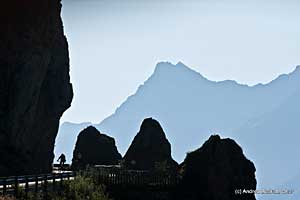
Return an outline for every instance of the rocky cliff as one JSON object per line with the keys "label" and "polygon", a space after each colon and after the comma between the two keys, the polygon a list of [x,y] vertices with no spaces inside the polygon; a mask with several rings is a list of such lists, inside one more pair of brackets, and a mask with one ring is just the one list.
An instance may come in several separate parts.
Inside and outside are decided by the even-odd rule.
{"label": "rocky cliff", "polygon": [[151,118],[148,118],[143,121],[139,131],[132,142],[129,148],[124,157],[124,163],[126,167],[130,169],[143,170],[154,170],[163,167],[172,170],[176,169],[178,164],[172,159],[171,154],[171,146],[163,130],[158,121]]}
{"label": "rocky cliff", "polygon": [[179,187],[178,194],[176,196],[177,199],[202,200],[254,200],[255,198],[254,194],[248,194],[244,193],[240,194],[237,192],[250,192],[256,189],[255,169],[254,164],[245,157],[239,145],[234,141],[230,139],[222,139],[217,135],[209,137],[209,140],[204,143],[202,147],[195,151],[188,153],[182,165],[181,163],[183,176],[182,182]]}
{"label": "rocky cliff", "polygon": [[79,133],[73,154],[72,164],[72,168],[76,170],[80,169],[84,169],[88,165],[114,165],[118,164],[122,157],[119,153],[115,144],[115,140],[113,138],[101,133],[93,126],[90,126],[85,129]]}
{"label": "rocky cliff", "polygon": [[62,21],[60,16],[61,8],[60,0],[29,0],[25,1],[13,0],[1,2],[0,9],[0,104],[0,176],[22,174],[48,172],[51,170],[51,165],[54,157],[53,153],[55,138],[56,137],[60,118],[63,112],[70,106],[73,95],[69,74],[69,63],[68,46],[67,41],[64,35]]}

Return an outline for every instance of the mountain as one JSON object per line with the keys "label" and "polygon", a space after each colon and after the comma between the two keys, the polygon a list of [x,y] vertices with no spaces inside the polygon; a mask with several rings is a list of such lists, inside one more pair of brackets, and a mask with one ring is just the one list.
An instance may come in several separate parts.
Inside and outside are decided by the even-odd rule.
{"label": "mountain", "polygon": [[59,126],[59,120],[64,111],[70,107],[73,96],[73,92],[69,74],[69,58],[68,43],[64,34],[64,30],[61,15],[61,4],[59,0],[29,0],[23,1],[15,0],[1,1],[0,13],[0,86],[0,177],[44,173],[52,172],[53,152],[55,140]]}
{"label": "mountain", "polygon": [[93,126],[89,126],[80,132],[78,136],[73,154],[72,163],[72,169],[79,170],[84,170],[89,165],[117,165],[122,158],[121,154],[118,151],[115,145],[115,140],[111,137],[101,133]]}
{"label": "mountain", "polygon": [[205,200],[255,200],[255,195],[253,194],[242,193],[238,194],[236,192],[237,189],[254,190],[256,189],[255,167],[253,163],[246,158],[241,147],[233,140],[229,138],[222,138],[218,135],[213,135],[199,148],[192,152],[188,153],[184,161],[181,165],[182,166],[182,179],[177,187],[175,194],[174,199],[179,200],[185,199],[194,200],[200,199]]}
{"label": "mountain", "polygon": [[142,123],[139,131],[132,142],[123,158],[124,162],[124,166],[129,169],[140,170],[159,170],[160,166],[164,166],[162,170],[166,170],[175,171],[178,167],[178,163],[174,161],[171,155],[171,145],[166,137],[164,131],[157,120],[150,118],[146,118]]}
{"label": "mountain", "polygon": [[[136,93],[128,98],[121,106],[117,108],[116,112],[95,126],[101,131],[109,134],[116,138],[116,143],[120,152],[124,154],[144,118],[152,117],[158,120],[162,126],[173,148],[172,155],[177,161],[182,161],[188,151],[195,149],[212,134],[219,133],[223,137],[229,137],[239,142],[245,151],[245,155],[255,162],[257,167],[258,179],[258,187],[263,186],[271,180],[276,184],[280,184],[287,172],[292,176],[299,173],[296,168],[300,169],[300,164],[285,158],[286,165],[295,164],[292,168],[282,170],[280,166],[272,166],[266,157],[270,154],[265,148],[274,143],[278,145],[278,138],[282,132],[272,132],[267,130],[280,130],[281,124],[276,122],[276,115],[279,121],[282,113],[290,120],[297,121],[299,107],[292,105],[298,101],[293,100],[300,90],[300,66],[289,74],[282,75],[267,84],[259,84],[251,87],[229,80],[216,82],[209,80],[181,63],[175,65],[165,62],[158,63],[152,75],[138,88]],[[291,156],[297,157],[294,147],[285,142],[274,148],[280,148],[281,154],[287,153]],[[292,137],[295,141],[296,134],[300,129],[296,124],[283,133],[286,140]],[[73,134],[73,139],[78,135],[78,124],[67,124],[77,131],[64,132],[65,124],[61,125],[59,135]],[[264,168],[259,162],[268,163],[268,168]],[[290,119],[290,112],[296,112],[293,119]],[[259,139],[262,136],[268,139],[267,143]],[[291,125],[286,119],[284,127]],[[58,146],[62,146],[64,141],[58,141]],[[272,134],[279,136],[273,139]],[[71,153],[73,147],[68,147]],[[263,123],[268,119],[270,123]],[[250,128],[257,125],[257,129]],[[278,159],[274,155],[271,159]],[[270,173],[265,172],[270,169]]]}
{"label": "mountain", "polygon": [[[240,144],[248,147],[246,152],[250,159],[252,159],[256,165],[262,171],[258,172],[261,176],[266,178],[266,184],[275,187],[278,185],[278,181],[282,183],[287,181],[295,175],[300,173],[300,162],[296,158],[300,154],[299,141],[300,125],[299,121],[300,111],[299,107],[300,99],[300,92],[297,92],[281,104],[278,108],[255,119],[250,121],[236,131],[235,132],[241,134],[236,136],[236,137]],[[274,176],[280,168],[280,176]],[[257,156],[261,154],[264,156]]]}

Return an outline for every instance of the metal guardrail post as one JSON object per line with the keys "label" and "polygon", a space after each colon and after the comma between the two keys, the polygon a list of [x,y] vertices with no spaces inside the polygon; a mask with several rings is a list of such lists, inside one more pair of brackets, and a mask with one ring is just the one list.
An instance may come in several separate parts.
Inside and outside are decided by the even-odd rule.
{"label": "metal guardrail post", "polygon": [[47,199],[48,195],[47,196],[48,188],[48,184],[47,175],[45,175],[44,178],[44,199]]}
{"label": "metal guardrail post", "polygon": [[7,182],[5,177],[3,180],[3,195],[5,196],[6,195],[7,183],[5,182]]}
{"label": "metal guardrail post", "polygon": [[15,197],[18,197],[18,186],[19,188],[18,182],[18,178],[16,175],[14,181],[14,185],[15,189],[14,187],[15,191],[14,189]]}
{"label": "metal guardrail post", "polygon": [[57,190],[56,189],[56,178],[55,180],[56,176],[55,174],[52,174],[52,179],[53,191]]}
{"label": "metal guardrail post", "polygon": [[38,177],[39,176],[35,175],[35,194],[39,193],[38,192]]}
{"label": "metal guardrail post", "polygon": [[60,189],[62,189],[63,185],[63,175],[64,174],[60,173]]}
{"label": "metal guardrail post", "polygon": [[28,199],[29,185],[28,177],[26,175],[25,180],[25,198]]}

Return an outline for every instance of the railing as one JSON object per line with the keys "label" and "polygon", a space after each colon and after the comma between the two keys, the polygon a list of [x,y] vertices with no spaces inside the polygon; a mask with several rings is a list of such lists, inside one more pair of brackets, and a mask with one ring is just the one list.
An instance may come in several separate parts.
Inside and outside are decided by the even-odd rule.
{"label": "railing", "polygon": [[63,173],[44,174],[36,175],[17,176],[11,177],[6,177],[0,178],[0,195],[9,195],[18,196],[19,192],[24,192],[26,197],[30,191],[36,194],[41,192],[46,196],[49,191],[56,191],[62,188],[62,185],[63,181],[72,179],[77,175],[73,172],[65,172]]}
{"label": "railing", "polygon": [[27,197],[29,193],[38,194],[39,193],[46,197],[48,193],[52,191],[59,191],[62,189],[63,181],[68,180],[73,180],[78,175],[87,176],[91,176],[97,179],[99,183],[109,186],[120,186],[133,187],[135,188],[140,187],[144,187],[156,189],[165,189],[172,188],[179,184],[180,178],[177,173],[160,173],[147,171],[143,171],[129,170],[113,167],[98,167],[76,173],[74,172],[67,172],[47,174],[34,175],[20,176],[8,177],[0,178],[0,195],[12,195],[17,197],[21,191]]}
{"label": "railing", "polygon": [[104,167],[106,168],[97,168],[88,172],[91,175],[97,176],[97,178],[99,182],[109,186],[110,185],[116,185],[139,186],[143,186],[161,188],[168,187],[172,187],[178,185],[180,178],[178,174],[174,172],[175,173],[162,173],[146,171],[127,170],[118,168],[108,168]]}

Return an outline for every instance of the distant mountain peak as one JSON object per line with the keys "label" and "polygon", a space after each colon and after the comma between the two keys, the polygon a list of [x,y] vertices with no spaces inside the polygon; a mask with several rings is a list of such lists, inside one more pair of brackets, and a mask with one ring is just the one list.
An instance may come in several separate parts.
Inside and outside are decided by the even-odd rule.
{"label": "distant mountain peak", "polygon": [[178,67],[184,67],[188,68],[185,64],[180,61],[175,65]]}
{"label": "distant mountain peak", "polygon": [[189,67],[182,62],[179,61],[176,65],[175,63],[175,65],[170,62],[159,62],[156,66],[153,75],[162,76],[163,74],[164,78],[166,76],[182,76],[185,74],[189,74],[197,77],[200,78],[208,80],[198,72]]}
{"label": "distant mountain peak", "polygon": [[175,65],[170,62],[161,62],[157,63],[156,68],[155,66],[155,71],[165,70],[169,70],[180,69],[180,68],[185,69],[192,71],[195,71],[193,70],[183,63],[179,61],[176,65]]}
{"label": "distant mountain peak", "polygon": [[[177,76],[178,75],[183,76],[181,75],[187,74],[200,78],[202,78],[202,80],[206,80],[210,82],[220,83],[222,84],[224,83],[243,86],[252,87],[247,84],[243,84],[238,82],[234,80],[228,80],[214,81],[207,78],[200,73],[189,67],[182,62],[180,61],[176,64],[172,64],[171,62],[165,61],[163,62],[158,62],[156,66],[153,74],[151,75],[155,75],[161,77]],[[297,65],[294,70],[289,73],[281,74],[277,77],[271,81],[267,83],[259,83],[253,86],[253,87],[257,87],[266,86],[274,82],[276,82],[280,80],[290,78],[288,77],[293,77],[297,79],[298,75],[300,72],[300,65]]]}
{"label": "distant mountain peak", "polygon": [[161,72],[163,70],[170,70],[176,66],[174,65],[170,62],[161,62],[157,63],[157,64],[155,68],[155,69],[156,74],[157,72]]}

